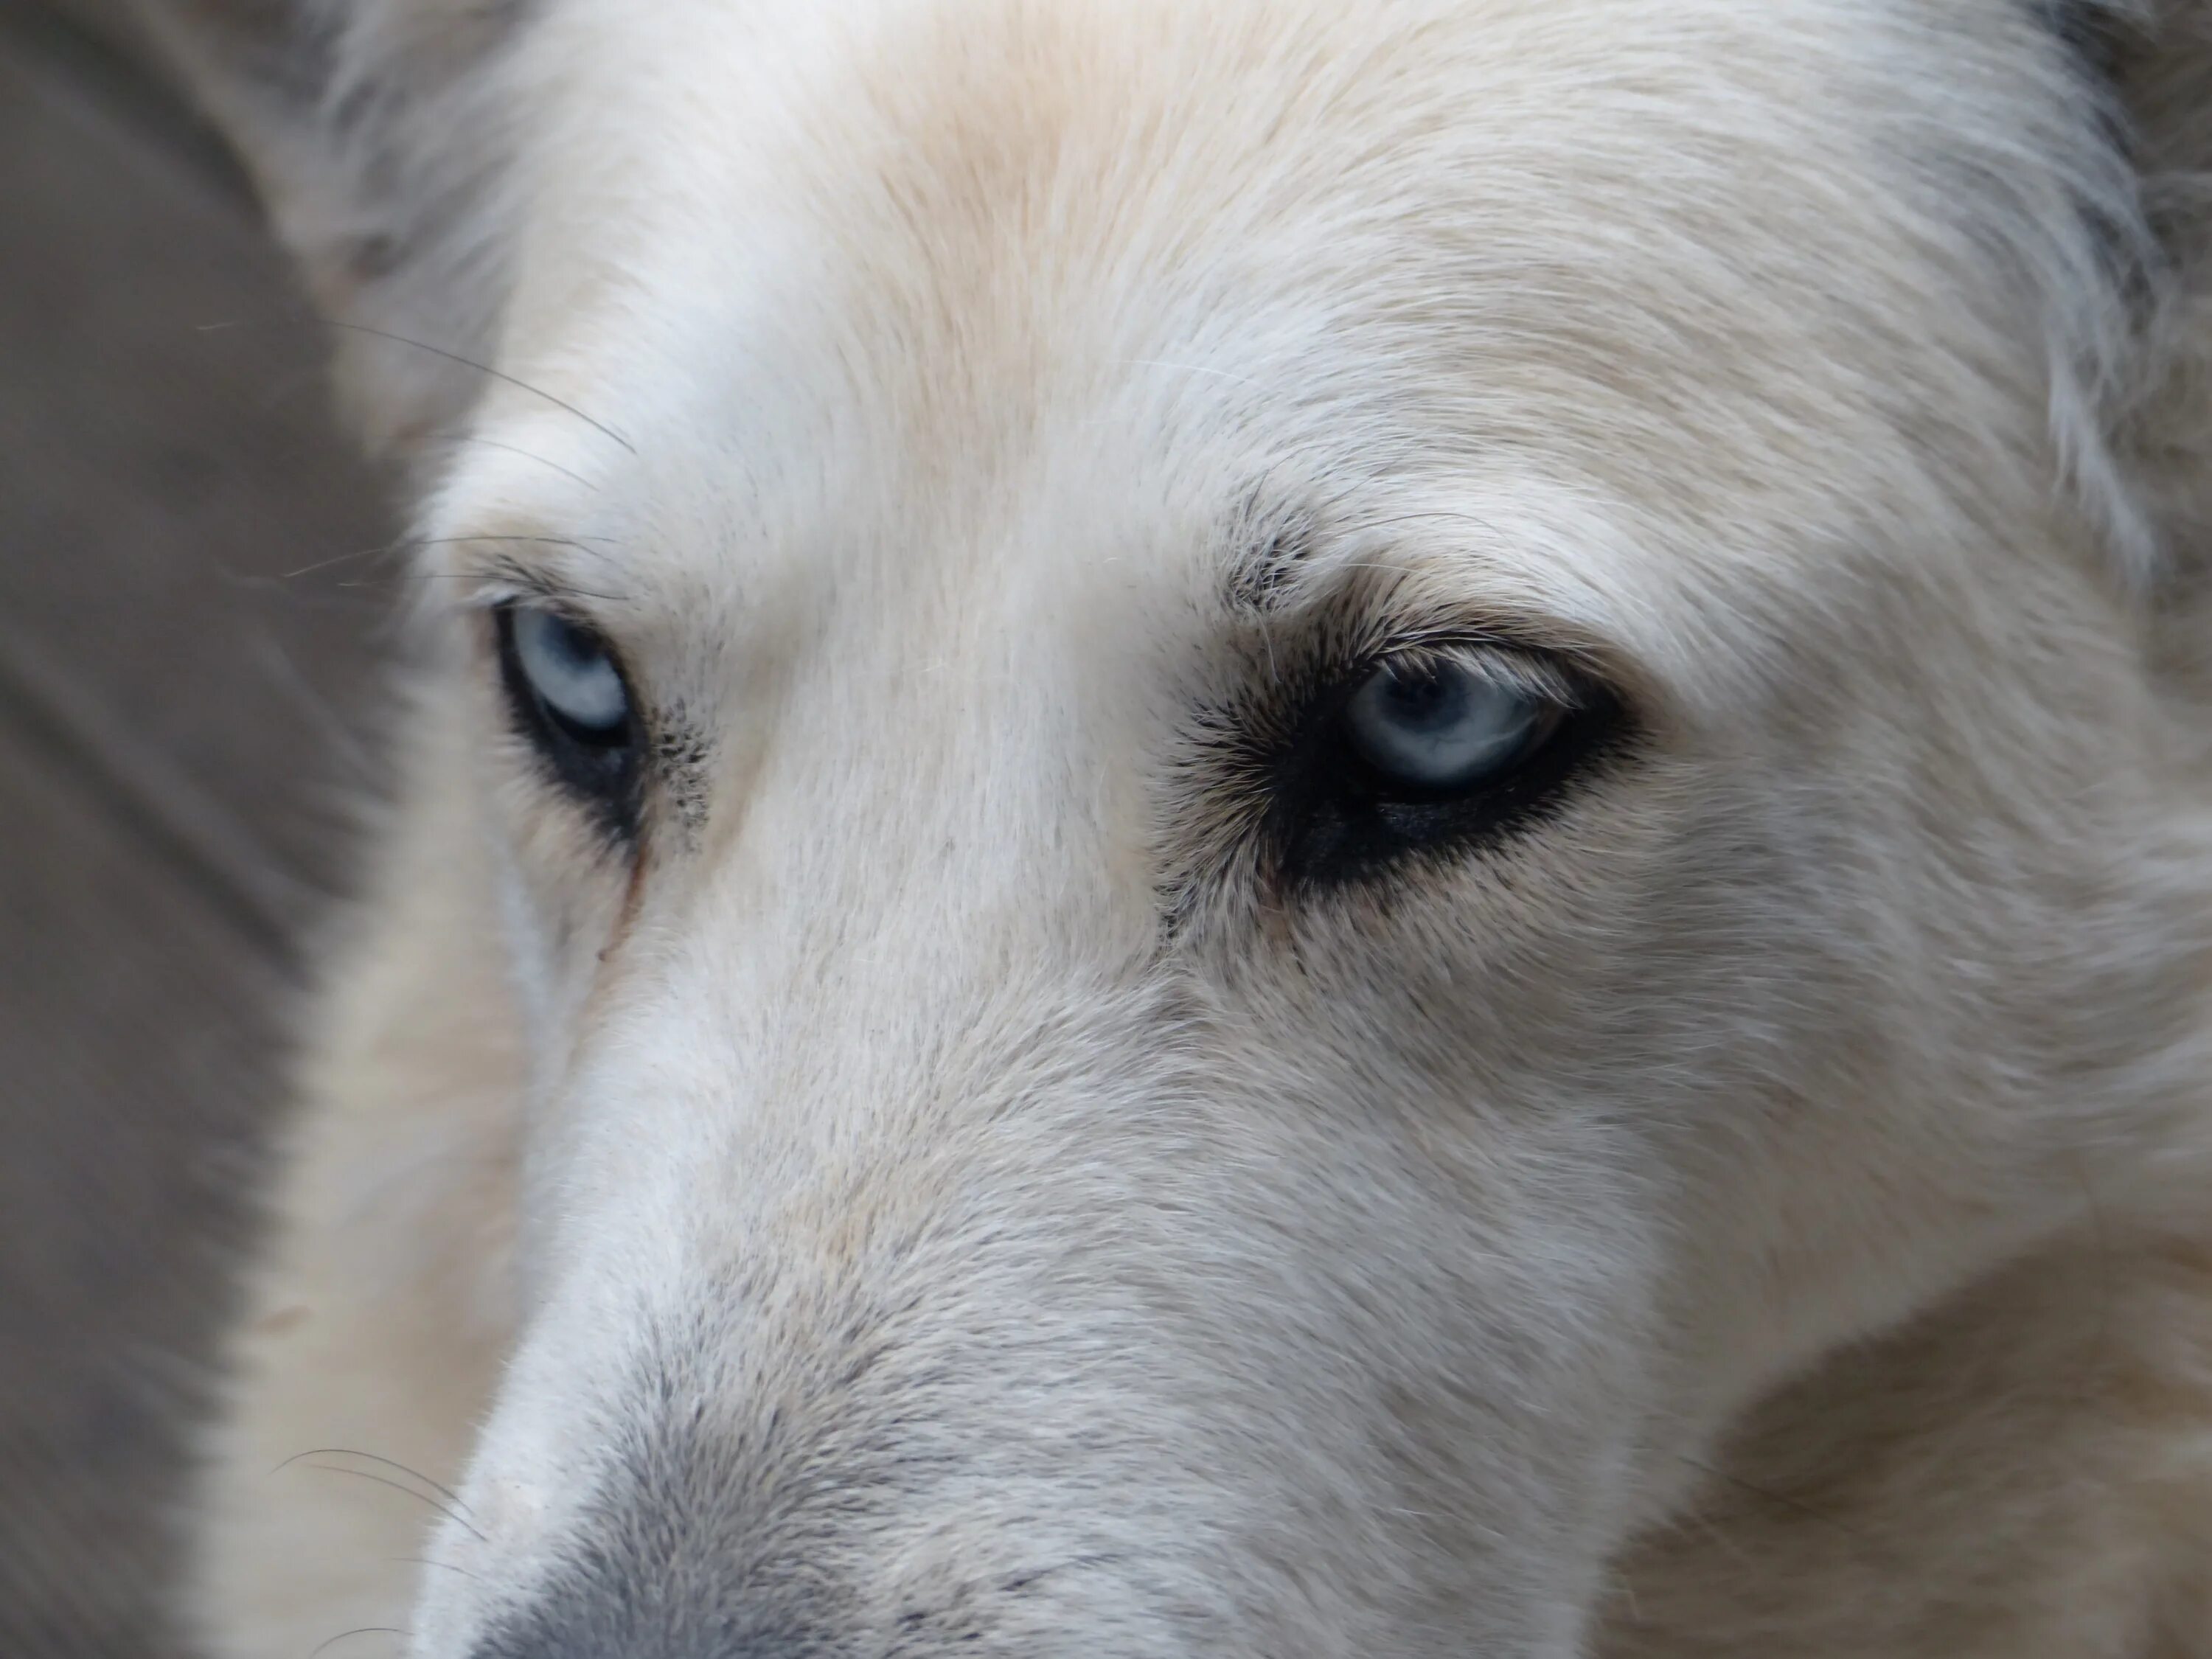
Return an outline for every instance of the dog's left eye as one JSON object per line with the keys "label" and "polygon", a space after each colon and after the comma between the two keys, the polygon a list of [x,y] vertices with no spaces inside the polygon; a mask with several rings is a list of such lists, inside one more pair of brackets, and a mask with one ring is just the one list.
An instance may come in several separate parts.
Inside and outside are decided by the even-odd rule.
{"label": "dog's left eye", "polygon": [[634,829],[639,768],[639,726],[629,690],[611,644],[599,633],[545,605],[518,601],[499,606],[496,617],[502,678],[516,720],[562,782],[593,802],[616,829],[626,834]]}
{"label": "dog's left eye", "polygon": [[1373,670],[1346,701],[1342,719],[1351,746],[1379,778],[1413,793],[1444,794],[1474,787],[1514,762],[1559,714],[1558,705],[1500,676],[1483,672],[1466,661],[1447,658],[1389,659]]}
{"label": "dog's left eye", "polygon": [[1317,697],[1272,759],[1269,821],[1275,840],[1277,869],[1294,886],[1326,885],[1357,878],[1417,853],[1472,849],[1544,811],[1622,726],[1620,704],[1583,672],[1547,654],[1470,645],[1413,647],[1386,655]]}

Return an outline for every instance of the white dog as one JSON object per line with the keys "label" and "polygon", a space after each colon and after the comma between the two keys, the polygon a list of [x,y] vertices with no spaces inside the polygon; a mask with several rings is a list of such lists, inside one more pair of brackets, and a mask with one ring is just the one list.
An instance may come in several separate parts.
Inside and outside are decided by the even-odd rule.
{"label": "white dog", "polygon": [[193,1613],[225,1659],[299,1659],[334,1636],[430,1659],[2172,1659],[2212,1654],[2212,5],[1978,0],[177,0],[155,16],[246,154],[340,334],[343,380],[368,434],[419,463],[425,661],[407,688],[401,797],[315,1034],[279,1214],[198,1514]]}

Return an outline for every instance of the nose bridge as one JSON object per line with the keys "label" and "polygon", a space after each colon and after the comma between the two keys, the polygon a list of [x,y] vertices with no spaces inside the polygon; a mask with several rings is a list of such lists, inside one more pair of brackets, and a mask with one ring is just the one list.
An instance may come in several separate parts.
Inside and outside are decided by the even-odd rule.
{"label": "nose bridge", "polygon": [[753,1024],[811,1030],[817,1041],[852,1016],[880,1036],[934,1006],[937,1018],[979,997],[1047,991],[1054,980],[1122,970],[1151,951],[1157,927],[1138,723],[1116,712],[1117,687],[1083,672],[1054,647],[1048,613],[981,592],[980,582],[927,605],[868,606],[794,669],[755,764],[731,792],[728,832],[704,848],[669,932],[741,969],[754,1001]]}
{"label": "nose bridge", "polygon": [[[702,845],[642,910],[603,1028],[576,1085],[575,1114],[606,1174],[583,1177],[596,1202],[631,1226],[688,1234],[705,1249],[726,1243],[735,1218],[793,1211],[828,1167],[939,1156],[972,1117],[1027,1088],[1019,1074],[1076,1052],[1103,1053],[1151,981],[1158,927],[1133,765],[1096,738],[1097,720],[1029,641],[1011,647],[975,631],[915,629],[894,642],[846,640],[796,672],[725,834]],[[659,1202],[641,1205],[635,1172],[649,1168]]]}
{"label": "nose bridge", "polygon": [[975,938],[974,922],[1018,914],[1040,933],[1061,926],[1102,942],[1150,908],[1148,763],[1164,734],[1154,728],[1150,654],[1162,649],[1160,612],[1180,622],[1181,610],[1131,576],[1127,539],[1103,523],[1072,528],[1053,483],[1061,464],[1047,457],[989,501],[924,488],[918,501],[879,501],[851,546],[823,559],[810,587],[801,645],[787,653],[753,767],[729,805],[730,842],[715,878],[799,915],[806,936],[886,937],[917,920],[907,939]]}
{"label": "nose bridge", "polygon": [[[888,1640],[915,1606],[950,1620],[972,1595],[1119,1551],[1109,1524],[1077,1512],[1003,1530],[994,1492],[1042,1505],[1040,1480],[1089,1478],[1091,1452],[1156,1374],[1130,1294],[1111,1282],[1085,1290],[1089,1249],[1165,1184],[1103,1158],[1085,1126],[1124,1125],[1173,1085],[1154,975],[1131,976],[1024,927],[1018,892],[1000,891],[988,915],[945,904],[943,884],[965,877],[965,857],[917,858],[866,925],[835,926],[800,907],[735,980],[700,951],[679,966],[680,995],[653,1000],[693,1032],[630,1030],[605,1075],[606,1118],[582,1156],[562,1274],[526,1337],[483,1467],[546,1492],[515,1539],[548,1563],[525,1620],[491,1632],[483,1659],[546,1654],[655,1655],[677,1633],[707,1640],[714,1656],[824,1651],[823,1630],[878,1620]],[[910,1509],[959,1532],[957,1561],[921,1547],[893,1584],[882,1583]],[[1007,1410],[1024,1414],[1024,1433],[1000,1443]],[[721,1006],[720,1019],[684,1018],[705,997]],[[862,1592],[901,1598],[897,1609],[860,1605]],[[671,1055],[641,1074],[633,1062],[656,1051]]]}
{"label": "nose bridge", "polygon": [[[633,927],[609,962],[605,1015],[585,1045],[546,1163],[551,1268],[487,1448],[486,1472],[546,1489],[525,1532],[555,1552],[614,1522],[596,1506],[667,1472],[667,1513],[688,1515],[681,1558],[719,1583],[757,1550],[759,1570],[738,1573],[750,1621],[823,1505],[864,1490],[931,1492],[930,1445],[989,1462],[991,1413],[1053,1322],[1080,1323],[1063,1286],[1083,1273],[1070,1252],[1130,1206],[1085,1125],[1127,1124],[1170,1075],[1135,726],[1108,676],[1059,660],[1042,626],[1013,635],[1011,602],[953,621],[921,607],[834,619],[795,660],[758,719],[758,753],[732,760],[697,843],[647,874]],[[1083,1319],[1126,1319],[1114,1291]],[[1135,1385],[1086,1377],[1103,1398]],[[696,1406],[708,1426],[679,1435]]]}
{"label": "nose bridge", "polygon": [[754,1074],[754,1087],[787,1095],[866,1088],[876,1094],[926,1083],[917,1071],[980,1024],[1043,1018],[1073,981],[1112,978],[1141,951],[1149,930],[1117,908],[1096,845],[1103,837],[1078,804],[1043,799],[1045,791],[1002,787],[947,766],[932,788],[856,767],[848,776],[799,780],[786,801],[768,800],[683,927],[700,996],[723,1003],[718,1023],[747,1053],[707,1060]]}

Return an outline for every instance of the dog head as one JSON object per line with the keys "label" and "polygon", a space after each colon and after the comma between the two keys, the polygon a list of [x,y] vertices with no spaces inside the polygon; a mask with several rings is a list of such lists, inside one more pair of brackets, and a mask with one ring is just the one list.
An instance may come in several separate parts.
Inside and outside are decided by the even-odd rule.
{"label": "dog head", "polygon": [[[195,34],[193,50],[332,307],[368,428],[424,457],[426,588],[455,647],[442,717],[471,732],[452,777],[489,836],[531,1054],[520,1341],[416,1622],[423,1656],[1573,1654],[1621,1544],[1678,1501],[1702,1450],[1765,1389],[2106,1205],[2156,1207],[2184,1158],[2207,975],[2202,702],[2182,639],[2194,378],[2172,346],[2186,222],[2145,196],[2146,155],[2186,123],[2124,131],[2114,71],[2050,15],[2010,2],[1270,6],[385,4],[308,22],[283,75]],[[2094,13],[2123,55],[2156,19]]]}

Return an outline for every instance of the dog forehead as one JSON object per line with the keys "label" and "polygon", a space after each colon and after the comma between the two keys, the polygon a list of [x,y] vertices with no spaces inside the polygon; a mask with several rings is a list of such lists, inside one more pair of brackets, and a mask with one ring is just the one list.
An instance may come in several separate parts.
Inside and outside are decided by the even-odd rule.
{"label": "dog forehead", "polygon": [[[1922,9],[1789,0],[1771,8],[1583,0],[1297,7],[987,3],[700,8],[667,31],[625,28],[604,0],[571,0],[536,46],[547,125],[509,334],[520,387],[494,387],[492,416],[552,427],[543,393],[592,413],[621,440],[567,423],[555,457],[586,476],[627,476],[618,493],[667,532],[637,539],[752,562],[816,556],[824,532],[903,558],[949,538],[1063,546],[1073,558],[1152,547],[1182,594],[1207,571],[1203,530],[1266,479],[1407,519],[1432,508],[1510,527],[1487,538],[1488,579],[1605,630],[1678,609],[1686,583],[1741,617],[1745,581],[1806,597],[1822,585],[1812,544],[1850,542],[1870,502],[1943,489],[1938,449],[1899,411],[1953,406],[2015,448],[2040,431],[2035,366],[1993,337],[1994,303],[1960,287],[1976,227],[1938,225],[1885,138],[1917,117],[1879,26]],[[1974,27],[1951,44],[1996,52],[2002,30]]]}

